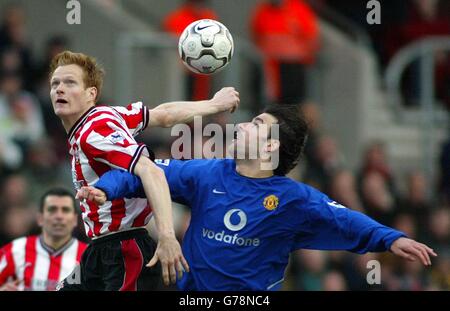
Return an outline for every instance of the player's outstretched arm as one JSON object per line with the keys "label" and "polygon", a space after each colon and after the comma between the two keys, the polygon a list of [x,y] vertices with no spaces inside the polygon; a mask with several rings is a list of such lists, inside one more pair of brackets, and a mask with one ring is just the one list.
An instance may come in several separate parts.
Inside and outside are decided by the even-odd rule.
{"label": "player's outstretched arm", "polygon": [[431,261],[430,256],[437,256],[433,249],[424,244],[418,242],[409,238],[401,237],[394,241],[391,246],[390,250],[396,255],[411,261],[418,259],[426,266],[431,265]]}
{"label": "player's outstretched arm", "polygon": [[224,87],[214,95],[213,99],[201,101],[188,101],[170,102],[162,104],[149,111],[150,118],[149,127],[171,127],[179,123],[187,123],[193,120],[194,117],[199,116],[205,116],[225,111],[235,112],[239,104],[239,93],[232,87]]}
{"label": "player's outstretched arm", "polygon": [[406,237],[404,233],[383,225],[364,214],[351,210],[332,200],[317,190],[309,189],[307,208],[303,208],[297,211],[302,213],[298,219],[307,221],[298,224],[299,229],[302,234],[298,237],[296,248],[302,248],[322,250],[345,250],[358,253],[391,251],[396,255],[409,260],[414,260],[418,259],[425,265],[431,265],[430,256],[438,256],[430,247]]}
{"label": "player's outstretched arm", "polygon": [[147,265],[149,267],[153,267],[159,260],[161,263],[164,283],[167,285],[171,282],[176,283],[177,272],[180,279],[183,273],[183,268],[189,272],[189,267],[182,253],[180,245],[175,236],[172,215],[172,209],[169,188],[163,170],[158,167],[148,158],[141,156],[136,165],[134,172],[141,180],[147,197],[153,209],[159,238],[157,248],[153,257]]}

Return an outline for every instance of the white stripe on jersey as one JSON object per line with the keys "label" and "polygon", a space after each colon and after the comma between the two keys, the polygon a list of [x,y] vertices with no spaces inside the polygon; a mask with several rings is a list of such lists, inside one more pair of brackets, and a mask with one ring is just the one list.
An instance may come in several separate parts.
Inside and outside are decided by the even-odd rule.
{"label": "white stripe on jersey", "polygon": [[[125,204],[127,207],[127,212],[125,217],[123,218],[120,229],[128,229],[131,227],[130,225],[124,226],[124,224],[131,224],[134,219],[142,212],[142,205],[147,204],[147,200],[142,198],[138,198],[128,199],[125,198]],[[148,223],[149,219],[151,218],[153,213],[151,211],[144,223]]]}
{"label": "white stripe on jersey", "polygon": [[79,243],[76,239],[69,248],[62,253],[61,268],[60,273],[58,281],[61,281],[70,274],[73,270],[77,263],[77,255]]}
{"label": "white stripe on jersey", "polygon": [[[13,258],[15,266],[15,273],[17,278],[20,282],[18,286],[19,291],[24,289],[24,284],[23,279],[24,281],[25,259],[25,249],[27,238],[28,237],[23,237],[18,239],[17,239],[12,242],[12,250]],[[34,263],[27,263],[27,265],[32,264]]]}
{"label": "white stripe on jersey", "polygon": [[39,291],[44,291],[47,289],[47,285],[48,275],[50,267],[50,257],[48,253],[42,246],[38,237],[36,240],[36,260],[31,285],[31,289]]}
{"label": "white stripe on jersey", "polygon": [[112,217],[111,212],[112,202],[108,201],[108,204],[105,204],[100,207],[98,211],[99,219],[99,220],[102,224],[102,226],[99,233],[103,234],[109,232],[109,228],[108,228],[112,221]]}
{"label": "white stripe on jersey", "polygon": [[7,263],[6,256],[2,256],[0,259],[0,272],[1,274],[6,267],[7,267]]}

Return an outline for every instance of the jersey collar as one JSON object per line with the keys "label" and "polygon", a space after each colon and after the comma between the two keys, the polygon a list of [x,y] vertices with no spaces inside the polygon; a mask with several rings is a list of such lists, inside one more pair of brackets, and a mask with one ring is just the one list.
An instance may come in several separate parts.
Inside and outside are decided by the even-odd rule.
{"label": "jersey collar", "polygon": [[77,120],[68,133],[69,140],[70,142],[73,137],[73,136],[79,128],[83,125],[86,120],[88,116],[96,107],[97,106],[92,106]]}
{"label": "jersey collar", "polygon": [[57,256],[61,254],[66,250],[73,244],[75,240],[73,237],[66,243],[58,249],[55,249],[49,246],[45,243],[42,234],[39,238],[40,245],[41,245],[43,249],[44,249],[52,256]]}

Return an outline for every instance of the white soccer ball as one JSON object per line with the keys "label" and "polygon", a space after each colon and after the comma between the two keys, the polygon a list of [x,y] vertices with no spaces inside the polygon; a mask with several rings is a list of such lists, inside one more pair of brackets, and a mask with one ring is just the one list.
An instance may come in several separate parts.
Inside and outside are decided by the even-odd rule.
{"label": "white soccer ball", "polygon": [[180,37],[178,47],[180,56],[185,65],[191,70],[196,73],[205,74],[212,74],[224,68],[231,60],[234,50],[234,45],[232,37],[228,29],[221,23],[217,21],[208,19],[203,19],[194,22],[187,26]]}

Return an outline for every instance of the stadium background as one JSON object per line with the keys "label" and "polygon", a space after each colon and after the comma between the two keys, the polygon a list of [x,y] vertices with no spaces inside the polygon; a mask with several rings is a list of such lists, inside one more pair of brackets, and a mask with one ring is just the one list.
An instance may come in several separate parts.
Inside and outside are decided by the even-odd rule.
{"label": "stadium background", "polygon": [[[368,1],[297,0],[309,4],[319,25],[318,48],[312,60],[302,65],[305,78],[301,87],[306,95],[299,101],[312,126],[312,133],[302,163],[290,174],[293,178],[313,185],[348,207],[365,212],[380,222],[406,232],[409,236],[429,244],[439,255],[428,269],[419,263],[402,261],[389,254],[355,255],[343,252],[298,251],[292,254],[284,290],[450,290],[450,133],[449,118],[450,96],[450,9],[448,1],[426,0],[401,0],[381,1],[381,25],[368,25],[366,18]],[[49,99],[47,73],[49,57],[59,50],[67,48],[93,55],[104,65],[107,73],[101,104],[120,105],[141,99],[149,108],[170,100],[187,99],[185,70],[178,59],[176,38],[165,33],[162,26],[169,13],[179,8],[183,0],[81,0],[81,25],[68,25],[66,0],[12,1],[0,0],[0,73],[0,246],[20,236],[37,232],[35,220],[39,195],[51,185],[64,185],[72,189],[64,129],[53,113]],[[264,68],[264,52],[254,43],[249,24],[253,13],[263,1],[212,0],[205,2],[234,35],[236,50],[231,65],[213,77],[211,91],[226,85],[235,86],[241,92],[241,108],[233,115],[219,115],[208,121],[224,124],[247,120],[271,100]],[[153,130],[139,138],[149,144],[159,157],[170,157],[171,130]],[[372,259],[381,260],[381,285],[369,286],[366,281],[366,263]],[[189,215],[184,207],[176,206],[175,213],[178,235],[182,237]]]}

